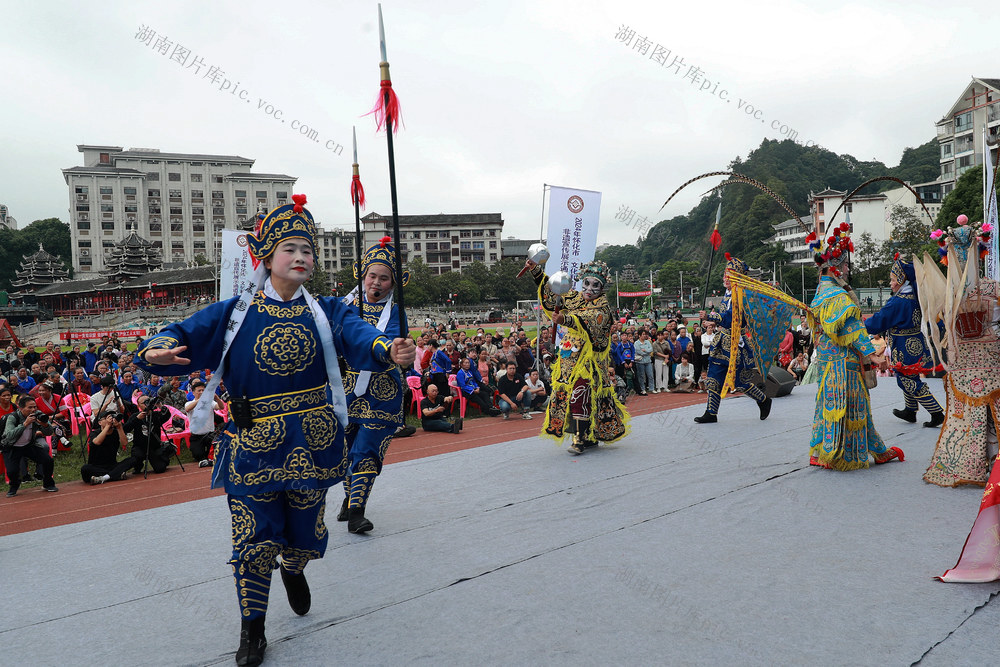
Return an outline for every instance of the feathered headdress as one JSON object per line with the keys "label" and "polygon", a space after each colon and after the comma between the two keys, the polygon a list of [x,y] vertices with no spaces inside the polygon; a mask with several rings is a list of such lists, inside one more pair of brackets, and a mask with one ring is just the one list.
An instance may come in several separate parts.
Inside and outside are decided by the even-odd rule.
{"label": "feathered headdress", "polygon": [[838,226],[834,227],[825,243],[818,238],[816,231],[810,232],[805,239],[809,248],[815,251],[814,260],[820,269],[829,268],[836,277],[841,275],[840,267],[848,261],[850,253],[854,251],[854,246],[850,236],[850,223],[845,221]]}

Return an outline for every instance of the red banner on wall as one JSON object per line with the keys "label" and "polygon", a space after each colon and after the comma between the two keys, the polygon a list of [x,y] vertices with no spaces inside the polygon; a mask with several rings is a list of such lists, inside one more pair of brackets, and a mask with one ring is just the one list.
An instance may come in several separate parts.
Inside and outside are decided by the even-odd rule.
{"label": "red banner on wall", "polygon": [[651,295],[652,292],[648,290],[644,291],[626,292],[620,292],[617,294],[621,297],[643,297]]}
{"label": "red banner on wall", "polygon": [[146,335],[146,329],[130,329],[128,330],[100,331],[83,331],[61,332],[59,336],[60,340],[98,340],[106,336],[116,336],[120,338],[128,338]]}

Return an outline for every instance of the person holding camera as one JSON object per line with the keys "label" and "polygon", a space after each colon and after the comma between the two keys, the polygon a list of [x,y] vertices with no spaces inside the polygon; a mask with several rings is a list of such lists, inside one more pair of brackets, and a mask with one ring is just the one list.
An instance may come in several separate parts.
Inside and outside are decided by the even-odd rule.
{"label": "person holding camera", "polygon": [[163,406],[156,407],[156,400],[142,394],[136,400],[137,412],[125,420],[122,428],[125,432],[133,435],[130,461],[134,472],[138,474],[142,472],[147,454],[153,472],[159,474],[165,472],[171,459],[177,451],[173,443],[163,443],[161,439],[162,426],[170,419],[170,412]]}
{"label": "person holding camera", "polygon": [[109,481],[118,481],[127,479],[130,468],[134,466],[134,458],[128,458],[118,463],[117,457],[118,451],[127,441],[121,420],[117,413],[109,412],[98,420],[99,431],[95,428],[91,433],[87,463],[81,467],[81,476],[84,482],[96,485]]}
{"label": "person holding camera", "polygon": [[115,395],[116,383],[114,378],[110,375],[106,375],[100,378],[100,389],[91,396],[91,411],[94,418],[98,420],[102,417],[104,413],[115,412],[121,414],[125,414],[125,406],[117,395]]}
{"label": "person holding camera", "polygon": [[21,482],[20,468],[22,459],[34,460],[41,468],[43,475],[43,487],[45,491],[58,492],[53,476],[54,465],[45,436],[52,435],[53,430],[47,422],[47,416],[37,411],[35,400],[25,394],[18,399],[18,409],[7,416],[3,437],[0,443],[9,480],[9,489],[6,495],[12,497],[16,496]]}
{"label": "person holding camera", "polygon": [[[218,427],[221,426],[222,418],[215,413],[213,430],[202,433],[191,433],[189,448],[194,459],[199,461],[199,468],[212,466],[213,462],[208,455]],[[188,416],[190,425],[190,418],[206,387],[204,380],[196,379],[190,383],[193,399],[185,403],[182,407]],[[214,411],[225,411],[225,405],[218,395],[212,397],[214,402]],[[174,377],[175,382],[180,378]]]}

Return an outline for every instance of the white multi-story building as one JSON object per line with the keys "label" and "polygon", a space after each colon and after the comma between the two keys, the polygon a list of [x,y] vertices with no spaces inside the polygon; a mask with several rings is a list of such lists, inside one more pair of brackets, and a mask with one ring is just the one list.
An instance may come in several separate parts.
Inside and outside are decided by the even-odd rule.
{"label": "white multi-story building", "polygon": [[296,178],[281,174],[250,174],[254,160],[237,156],[161,152],[157,149],[123,149],[117,146],[77,145],[78,150],[84,154],[83,165],[61,170],[69,189],[72,263],[76,272],[95,275],[104,268],[104,255],[133,227],[162,251],[165,268],[177,267],[201,255],[210,262],[216,261],[221,251],[221,228],[244,228],[251,225],[259,205],[269,209],[289,202]]}
{"label": "white multi-story building", "polygon": [[955,181],[967,170],[982,163],[983,151],[983,128],[986,127],[990,140],[1000,140],[1000,79],[990,79],[974,77],[955,102],[935,125],[940,152],[940,173],[936,180],[914,186],[929,207],[932,203],[939,206],[944,197],[954,189]]}
{"label": "white multi-story building", "polygon": [[[399,215],[400,249],[405,262],[419,256],[430,268],[434,275],[460,270],[476,260],[491,266],[501,259],[501,235],[504,222],[500,213],[476,214]],[[392,217],[371,213],[362,218],[365,249],[376,243],[384,236],[392,236]]]}
{"label": "white multi-story building", "polygon": [[[851,201],[841,207],[849,192],[827,188],[817,193],[810,193],[809,201],[811,214],[801,218],[810,230],[815,229],[822,240],[829,235],[828,229],[831,222],[837,227],[843,222],[849,222],[851,236],[856,239],[866,232],[871,234],[877,244],[891,239],[892,232],[891,215],[894,207],[903,206],[909,209],[931,228],[932,221],[918,204],[914,195],[908,188],[898,187],[881,193],[855,196]],[[768,245],[778,243],[790,254],[792,264],[808,264],[813,262],[813,253],[805,244],[806,233],[794,218],[773,225],[775,234],[762,242]],[[927,206],[932,216],[936,216],[940,203]]]}
{"label": "white multi-story building", "polygon": [[5,204],[0,204],[0,227],[1,227],[13,230],[17,229],[17,221],[9,213],[8,208]]}

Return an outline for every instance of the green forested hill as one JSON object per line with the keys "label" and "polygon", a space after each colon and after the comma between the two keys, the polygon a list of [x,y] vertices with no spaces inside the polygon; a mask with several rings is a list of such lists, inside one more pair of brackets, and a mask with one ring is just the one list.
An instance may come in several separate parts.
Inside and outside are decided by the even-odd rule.
{"label": "green forested hill", "polygon": [[[800,216],[808,214],[807,199],[810,191],[817,192],[829,187],[839,190],[850,190],[871,177],[890,175],[914,182],[932,180],[938,172],[938,151],[936,139],[923,145],[905,150],[898,167],[890,168],[877,161],[861,161],[850,155],[839,155],[819,147],[804,147],[790,140],[766,140],[743,160],[738,157],[727,166],[728,170],[749,176],[765,184],[784,198]],[[660,220],[637,246],[612,246],[599,255],[613,270],[620,270],[626,264],[635,264],[640,276],[661,269],[666,261],[696,262],[702,275],[707,268],[710,247],[707,241],[714,223],[718,198],[710,194],[686,214]],[[787,213],[771,198],[750,185],[734,184],[723,188],[720,230],[723,241],[720,253],[729,252],[744,259],[752,266],[767,267],[787,259],[783,249],[761,243],[773,234],[772,224],[788,219]],[[724,181],[724,177],[716,177],[688,186],[702,192]],[[716,261],[712,271],[712,289],[721,287],[722,261]],[[664,200],[676,186],[665,187]],[[881,183],[882,189],[896,186],[891,183]]]}

